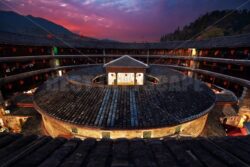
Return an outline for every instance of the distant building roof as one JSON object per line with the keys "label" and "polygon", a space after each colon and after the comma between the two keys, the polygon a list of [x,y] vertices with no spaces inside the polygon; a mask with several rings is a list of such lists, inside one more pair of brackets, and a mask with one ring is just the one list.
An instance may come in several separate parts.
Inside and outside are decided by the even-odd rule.
{"label": "distant building roof", "polygon": [[250,147],[249,136],[241,137],[222,137],[187,139],[173,139],[167,138],[162,140],[152,139],[139,139],[129,140],[125,139],[111,140],[104,139],[99,141],[88,138],[83,140],[75,139],[67,140],[63,138],[53,138],[46,136],[42,136],[40,137],[35,135],[29,136],[22,136],[19,134],[0,134],[0,162],[1,166],[65,166],[81,166],[94,167],[98,166],[115,167],[150,166],[155,167],[174,166],[185,167],[189,166],[202,167],[213,166],[217,167],[232,166],[237,166],[246,167],[250,165],[249,154]]}
{"label": "distant building roof", "polygon": [[125,55],[123,56],[118,58],[105,64],[104,67],[115,67],[130,68],[148,68],[148,65],[136,59],[131,57],[132,56]]}

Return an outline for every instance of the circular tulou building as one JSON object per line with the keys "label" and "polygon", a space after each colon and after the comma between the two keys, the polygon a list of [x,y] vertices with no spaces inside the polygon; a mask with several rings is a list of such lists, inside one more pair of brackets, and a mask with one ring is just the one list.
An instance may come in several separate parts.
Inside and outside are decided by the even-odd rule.
{"label": "circular tulou building", "polygon": [[159,138],[178,134],[188,136],[198,136],[204,128],[208,113],[213,107],[215,103],[215,95],[204,83],[186,76],[179,72],[160,65],[147,65],[129,56],[123,56],[103,65],[87,65],[77,70],[72,71],[61,77],[47,80],[43,85],[38,88],[34,96],[34,105],[37,110],[42,115],[44,127],[48,134],[54,137],[61,136],[86,138],[84,137],[103,138]]}

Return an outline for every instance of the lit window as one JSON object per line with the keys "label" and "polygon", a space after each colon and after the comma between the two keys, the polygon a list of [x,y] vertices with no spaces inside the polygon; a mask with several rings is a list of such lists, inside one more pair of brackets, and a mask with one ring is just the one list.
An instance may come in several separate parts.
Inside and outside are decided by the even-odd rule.
{"label": "lit window", "polygon": [[152,136],[151,131],[144,131],[143,134],[143,138],[151,138],[151,134]]}
{"label": "lit window", "polygon": [[77,134],[78,133],[78,129],[76,128],[72,128],[71,131],[72,129],[72,133],[76,133]]}
{"label": "lit window", "polygon": [[5,114],[10,114],[10,110],[5,110]]}
{"label": "lit window", "polygon": [[177,134],[181,132],[181,126],[177,126],[175,129],[175,133]]}
{"label": "lit window", "polygon": [[102,132],[102,138],[109,139],[110,139],[110,132]]}

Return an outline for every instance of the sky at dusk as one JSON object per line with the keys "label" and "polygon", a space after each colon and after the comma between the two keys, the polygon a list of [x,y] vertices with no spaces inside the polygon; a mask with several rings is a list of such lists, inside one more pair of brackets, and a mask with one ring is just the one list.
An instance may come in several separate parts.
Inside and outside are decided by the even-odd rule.
{"label": "sky at dusk", "polygon": [[250,9],[250,0],[0,0],[0,10],[7,10],[14,11],[20,14],[27,15],[31,15],[44,18],[61,25],[70,30],[76,33],[83,35],[101,39],[105,38],[122,41],[136,42],[153,41],[159,41],[161,35],[174,31],[178,26],[181,27],[193,21],[204,13],[215,10],[232,9]]}

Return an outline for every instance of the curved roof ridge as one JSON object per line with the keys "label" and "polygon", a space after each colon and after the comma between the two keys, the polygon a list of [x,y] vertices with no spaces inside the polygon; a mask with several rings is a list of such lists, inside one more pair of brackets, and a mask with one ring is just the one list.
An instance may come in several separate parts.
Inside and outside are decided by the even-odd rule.
{"label": "curved roof ridge", "polygon": [[148,68],[148,65],[147,64],[140,61],[128,55],[123,55],[125,56],[122,56],[105,64],[104,63],[104,67],[131,67],[144,68]]}

